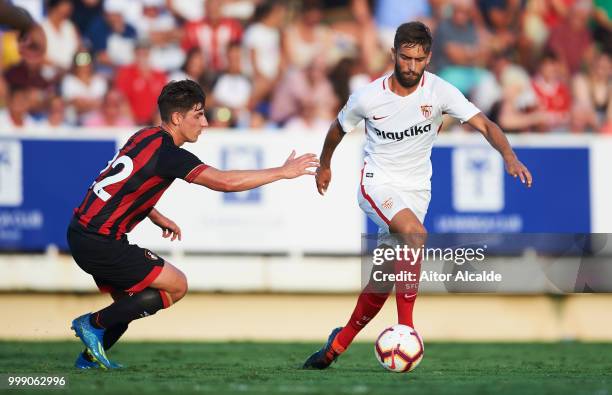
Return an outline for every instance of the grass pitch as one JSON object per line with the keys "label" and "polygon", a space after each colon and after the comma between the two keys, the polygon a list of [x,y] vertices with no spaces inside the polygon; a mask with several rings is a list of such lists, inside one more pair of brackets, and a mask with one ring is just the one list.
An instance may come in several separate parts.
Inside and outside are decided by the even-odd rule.
{"label": "grass pitch", "polygon": [[77,371],[71,366],[81,346],[76,340],[72,342],[0,342],[0,373],[59,374],[68,376],[69,388],[64,390],[0,390],[0,392],[18,394],[51,392],[56,394],[77,393],[96,395],[107,394],[180,394],[197,393],[220,394],[275,394],[280,393],[303,394],[465,394],[584,394],[603,395],[612,394],[612,344],[552,343],[425,343],[425,358],[416,370],[407,374],[384,372],[374,357],[372,344],[358,342],[327,371],[304,371],[299,368],[306,357],[321,344],[286,343],[120,343],[108,353],[110,358],[126,365],[126,369],[111,371]]}

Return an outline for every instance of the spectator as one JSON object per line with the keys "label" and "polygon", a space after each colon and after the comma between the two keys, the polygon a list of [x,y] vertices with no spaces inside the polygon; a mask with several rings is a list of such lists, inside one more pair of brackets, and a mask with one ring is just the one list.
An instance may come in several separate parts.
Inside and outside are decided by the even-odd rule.
{"label": "spectator", "polygon": [[29,114],[29,101],[28,90],[22,86],[16,86],[8,89],[7,105],[6,108],[0,110],[0,132],[11,132],[15,129],[36,125],[35,121]]}
{"label": "spectator", "polygon": [[168,0],[167,4],[169,9],[176,17],[182,21],[193,22],[198,22],[204,18],[204,6],[205,0]]}
{"label": "spectator", "polygon": [[331,59],[336,63],[345,58],[351,58],[360,57],[362,63],[365,67],[365,72],[377,73],[389,57],[388,51],[392,46],[383,45],[384,51],[381,51],[381,42],[375,21],[373,17],[367,0],[350,0],[350,14],[348,20],[341,20],[337,21],[332,24],[333,37],[333,46]]}
{"label": "spectator", "polygon": [[135,122],[139,125],[151,124],[157,110],[157,98],[163,87],[167,82],[167,78],[165,74],[152,68],[150,61],[150,44],[145,41],[140,41],[137,45],[135,53],[136,61],[132,65],[122,67],[118,70],[116,82],[117,87],[126,97],[131,109]]}
{"label": "spectator", "polygon": [[71,19],[81,36],[86,34],[90,26],[98,16],[102,14],[103,12],[102,0],[72,0],[73,7],[73,11],[71,15]]}
{"label": "spectator", "polygon": [[326,26],[321,23],[322,19],[322,8],[320,0],[304,0],[302,3],[302,9],[297,21],[293,22],[284,32],[284,38],[286,46],[285,50],[288,56],[288,63],[292,66],[303,69],[313,62],[316,57],[321,56],[327,61],[331,60],[330,54],[333,47],[333,39],[331,30]]}
{"label": "spectator", "polygon": [[240,41],[242,36],[242,28],[238,20],[222,17],[221,10],[221,0],[207,0],[205,4],[205,18],[198,22],[187,22],[184,27],[184,38],[182,43],[183,49],[188,50],[195,47],[199,47],[202,52],[207,63],[207,68],[215,72],[219,72],[225,70],[227,66],[227,49],[230,43]]}
{"label": "spectator", "polygon": [[177,80],[189,79],[198,82],[205,92],[210,92],[212,88],[214,76],[207,71],[202,52],[197,48],[192,48],[187,54],[184,62],[181,68],[170,75],[169,80]]}
{"label": "spectator", "polygon": [[474,91],[472,97],[473,102],[495,122],[496,122],[508,133],[520,132],[537,130],[547,119],[546,113],[538,109],[537,98],[531,84],[530,75],[519,65],[512,63],[508,54],[497,54],[492,62],[492,68],[493,74],[482,79]]}
{"label": "spectator", "polygon": [[571,7],[577,0],[536,0],[542,3],[543,9],[543,20],[549,30],[551,30],[561,24],[565,19],[571,15]]}
{"label": "spectator", "polygon": [[142,4],[142,15],[135,24],[140,40],[148,40],[152,43],[151,55],[152,66],[158,70],[169,71],[178,69],[184,62],[185,56],[179,45],[181,36],[181,32],[176,24],[174,17],[165,9],[165,0],[141,0]]}
{"label": "spectator", "polygon": [[591,0],[579,0],[573,4],[569,15],[551,31],[548,43],[549,48],[556,54],[571,74],[578,72],[583,64],[590,64],[593,58],[594,52],[593,40],[588,27],[588,23],[592,10],[592,5]]}
{"label": "spectator", "polygon": [[539,105],[547,114],[548,118],[545,130],[562,131],[567,131],[569,128],[569,118],[571,106],[571,98],[570,91],[564,81],[564,77],[563,66],[559,59],[554,53],[549,51],[544,54],[539,66],[538,72],[531,82],[538,99]]}
{"label": "spectator", "polygon": [[242,50],[239,44],[235,43],[228,48],[228,60],[229,62],[227,71],[220,76],[215,85],[212,92],[212,105],[226,107],[232,111],[232,124],[234,124],[240,119],[248,118],[248,107],[251,103],[252,85],[248,77],[242,73],[241,61],[242,59]]}
{"label": "spectator", "polygon": [[486,40],[492,51],[496,53],[506,52],[515,48],[518,40],[518,33],[514,30],[519,26],[520,6],[520,2],[516,0],[478,0],[478,5],[487,27],[493,34],[487,34]]}
{"label": "spectator", "polygon": [[57,96],[53,96],[50,100],[46,114],[46,118],[40,124],[43,126],[54,128],[58,128],[65,127],[69,126],[66,121],[65,114],[65,104],[61,97]]}
{"label": "spectator", "polygon": [[612,54],[612,2],[608,0],[594,0],[594,5],[595,7],[593,16],[595,24],[593,31],[593,37],[599,44],[603,51],[609,54]]}
{"label": "spectator", "polygon": [[317,113],[317,104],[310,98],[306,98],[299,102],[297,114],[290,118],[288,122],[285,124],[284,129],[291,131],[298,131],[313,132],[323,134],[329,129],[330,123],[329,119],[320,118]]}
{"label": "spectator", "polygon": [[[351,93],[360,87],[369,83],[371,79],[369,77],[365,72],[365,67],[360,60],[353,58],[342,58],[330,72],[330,80],[339,105],[344,105],[347,101]],[[339,111],[340,107],[335,110]]]}
{"label": "spectator", "polygon": [[78,32],[70,19],[73,9],[71,0],[49,0],[48,5],[48,13],[47,17],[41,24],[47,38],[47,46],[46,57],[48,62],[59,69],[63,73],[70,69],[75,54],[79,46],[80,40]]}
{"label": "spectator", "polygon": [[432,29],[432,11],[431,6],[428,0],[411,0],[410,6],[406,6],[406,0],[380,0],[375,2],[374,9],[374,16],[381,43],[384,49],[388,49],[393,47],[395,33],[398,26],[406,22],[418,20],[426,24]]}
{"label": "spectator", "polygon": [[96,61],[105,66],[126,65],[134,62],[134,49],[137,38],[137,33],[134,27],[126,22],[123,17],[126,7],[123,0],[105,0],[104,5],[104,14],[94,20],[87,31],[86,35],[92,45],[92,50],[96,56]]}
{"label": "spectator", "polygon": [[[32,115],[39,116],[44,112],[45,104],[52,93],[55,81],[53,73],[45,73],[43,69],[44,57],[46,50],[46,46],[37,41],[32,41],[32,45],[19,44],[19,50],[22,60],[5,71],[4,75],[4,79],[11,89],[22,88],[26,90],[29,97],[29,110]],[[39,31],[42,36],[44,42],[44,32],[39,28],[35,31]]]}
{"label": "spectator", "polygon": [[298,114],[304,100],[313,100],[316,106],[316,117],[329,120],[333,118],[338,103],[331,84],[327,77],[325,59],[322,57],[318,57],[304,70],[295,69],[288,71],[280,83],[276,88],[272,99],[270,116],[272,121],[279,124],[284,124],[292,117]]}
{"label": "spectator", "polygon": [[441,22],[436,32],[436,45],[433,46],[432,53],[433,58],[432,63],[440,76],[458,88],[464,95],[468,95],[472,89],[487,72],[482,67],[487,63],[489,52],[487,46],[480,40],[476,26],[471,17],[474,12],[472,0],[452,0],[452,17]]}
{"label": "spectator", "polygon": [[574,76],[572,85],[574,104],[572,114],[572,131],[581,132],[588,129],[597,131],[601,130],[604,126],[612,121],[612,62],[608,54],[603,53],[596,56],[595,60],[589,68],[588,74],[580,73]]}
{"label": "spectator", "polygon": [[63,99],[68,103],[68,119],[73,123],[79,123],[85,115],[99,108],[103,98],[107,90],[107,81],[100,75],[95,73],[91,54],[87,52],[79,52],[75,57],[72,72],[64,77],[61,84],[61,91]]}
{"label": "spectator", "polygon": [[129,127],[134,125],[131,117],[129,107],[121,93],[117,90],[111,88],[105,95],[100,109],[97,111],[88,115],[84,120],[84,126],[89,127]]}
{"label": "spectator", "polygon": [[285,18],[286,6],[282,2],[275,0],[268,0],[257,6],[254,16],[254,21],[245,32],[243,45],[246,56],[245,69],[252,79],[254,86],[254,102],[258,103],[263,99],[267,98],[280,76],[284,65],[281,37],[280,28]]}

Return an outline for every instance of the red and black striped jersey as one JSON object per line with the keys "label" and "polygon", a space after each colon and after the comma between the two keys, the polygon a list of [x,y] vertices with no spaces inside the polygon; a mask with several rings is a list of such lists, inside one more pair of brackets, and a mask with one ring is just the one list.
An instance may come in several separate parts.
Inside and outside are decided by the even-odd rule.
{"label": "red and black striped jersey", "polygon": [[144,128],[134,134],[101,172],[89,189],[82,203],[74,211],[75,219],[89,231],[119,239],[126,233],[130,231],[149,214],[164,192],[177,177],[191,183],[208,166],[204,164],[193,154],[175,145],[172,136],[160,127]]}

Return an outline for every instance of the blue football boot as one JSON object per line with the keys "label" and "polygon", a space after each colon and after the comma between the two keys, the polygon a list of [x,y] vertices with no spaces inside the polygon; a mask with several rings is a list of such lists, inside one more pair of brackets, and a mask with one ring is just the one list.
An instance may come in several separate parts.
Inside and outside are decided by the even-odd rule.
{"label": "blue football boot", "polygon": [[332,363],[336,361],[340,354],[335,351],[332,347],[333,340],[336,336],[342,329],[342,327],[338,327],[333,330],[329,336],[326,345],[322,348],[310,356],[303,365],[303,369],[325,369],[329,367]]}
{"label": "blue football boot", "polygon": [[91,313],[88,313],[73,320],[71,328],[75,331],[76,336],[79,337],[86,347],[94,361],[103,369],[111,369],[112,366],[105,353],[103,345],[103,338],[105,330],[101,328],[99,329],[91,325],[90,320]]}
{"label": "blue football boot", "polygon": [[[75,368],[83,370],[99,368],[99,364],[96,362],[87,349],[79,354],[74,364]],[[119,369],[124,367],[124,366],[111,360],[109,360],[112,369]],[[87,356],[85,355],[87,352]]]}

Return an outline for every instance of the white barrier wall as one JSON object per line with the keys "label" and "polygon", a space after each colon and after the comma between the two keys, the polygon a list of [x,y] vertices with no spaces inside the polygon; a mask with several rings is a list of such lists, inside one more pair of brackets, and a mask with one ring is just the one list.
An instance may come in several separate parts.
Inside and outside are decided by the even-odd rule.
{"label": "white barrier wall", "polygon": [[[344,140],[333,161],[333,180],[327,193],[323,198],[317,192],[313,176],[305,176],[292,180],[286,180],[267,185],[256,190],[230,194],[224,194],[177,180],[156,206],[160,211],[180,224],[184,233],[180,248],[192,252],[207,251],[277,252],[281,253],[306,251],[328,253],[357,253],[360,247],[360,235],[364,229],[364,219],[356,202],[356,196],[362,162],[361,155],[362,137],[352,135]],[[291,133],[229,133],[209,132],[197,143],[184,146],[205,162],[216,167],[227,169],[249,169],[281,166],[294,148],[298,155],[310,152],[320,154],[323,136],[311,134]],[[178,247],[178,243],[169,243],[159,237],[160,231],[148,221],[132,232],[132,239],[154,248],[163,249]]]}

